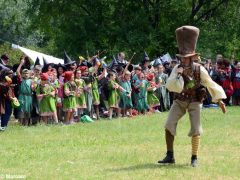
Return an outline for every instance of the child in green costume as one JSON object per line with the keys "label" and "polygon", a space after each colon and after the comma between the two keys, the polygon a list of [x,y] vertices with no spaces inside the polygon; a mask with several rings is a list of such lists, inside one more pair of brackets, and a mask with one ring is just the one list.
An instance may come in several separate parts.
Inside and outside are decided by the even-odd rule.
{"label": "child in green costume", "polygon": [[48,118],[53,116],[53,118],[56,123],[58,122],[56,110],[55,91],[54,87],[53,87],[49,84],[48,75],[47,73],[42,73],[40,77],[41,77],[41,81],[39,86],[37,87],[36,91],[37,97],[39,100],[40,115],[45,123],[47,124],[48,122]]}
{"label": "child in green costume", "polygon": [[117,113],[117,117],[121,116],[120,115],[120,112],[118,104],[119,103],[118,99],[119,95],[119,89],[120,91],[124,91],[124,89],[117,83],[116,82],[116,77],[115,73],[111,72],[108,75],[109,80],[108,81],[108,97],[109,113],[109,119],[112,119],[113,111],[114,109]]}
{"label": "child in green costume", "polygon": [[153,73],[149,73],[147,76],[148,83],[147,92],[148,90],[147,95],[147,100],[149,108],[149,109],[151,112],[155,112],[155,110],[159,105],[160,107],[160,103],[159,100],[155,94],[154,93],[155,91],[158,87],[156,83],[154,81],[154,75]]}
{"label": "child in green costume", "polygon": [[92,95],[92,102],[95,112],[97,116],[97,119],[99,119],[99,111],[100,97],[98,89],[98,77],[96,75],[96,69],[94,67],[90,67],[92,68],[89,68],[89,75],[91,83]]}
{"label": "child in green costume", "polygon": [[128,110],[130,118],[132,115],[132,107],[133,107],[131,95],[132,91],[130,79],[131,77],[131,73],[129,71],[125,71],[127,72],[124,72],[124,75],[121,81],[120,80],[120,85],[125,91],[120,92],[120,101],[119,106],[122,110],[123,117],[124,116],[126,116],[126,113]]}
{"label": "child in green costume", "polygon": [[77,88],[76,84],[74,80],[74,73],[71,71],[66,71],[64,74],[64,95],[63,106],[63,110],[65,113],[65,123],[68,124],[72,124],[74,123],[73,119],[73,115],[76,110],[77,106],[76,99],[77,92]]}
{"label": "child in green costume", "polygon": [[77,93],[76,100],[78,111],[78,118],[80,118],[83,113],[83,110],[87,108],[86,101],[86,97],[84,89],[86,85],[84,80],[82,79],[81,78],[81,71],[82,70],[78,69],[75,72],[75,81],[77,88]]}
{"label": "child in green costume", "polygon": [[148,83],[145,79],[145,77],[144,73],[141,73],[139,76],[139,80],[136,80],[135,85],[134,85],[137,90],[138,88],[138,93],[136,93],[136,109],[137,109],[139,113],[145,114],[148,109],[147,98],[147,87]]}
{"label": "child in green costume", "polygon": [[28,69],[24,69],[22,72],[22,74],[20,73],[21,69],[25,62],[24,58],[23,60],[22,58],[20,65],[18,66],[17,73],[18,77],[20,81],[19,95],[18,99],[20,103],[20,109],[18,115],[20,121],[22,125],[30,125],[30,121],[32,108],[33,99],[32,98],[32,81],[30,78],[30,73]]}

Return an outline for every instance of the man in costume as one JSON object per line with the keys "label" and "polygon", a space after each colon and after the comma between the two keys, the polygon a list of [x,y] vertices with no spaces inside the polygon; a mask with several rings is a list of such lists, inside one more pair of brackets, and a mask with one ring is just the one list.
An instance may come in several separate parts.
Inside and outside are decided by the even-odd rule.
{"label": "man in costume", "polygon": [[181,64],[174,67],[168,80],[166,86],[169,91],[174,92],[175,99],[169,113],[165,126],[165,135],[167,148],[167,152],[166,157],[162,160],[157,162],[162,164],[171,163],[175,163],[173,146],[178,120],[188,111],[190,119],[191,128],[188,135],[192,138],[192,149],[191,166],[196,167],[198,163],[197,158],[200,141],[200,136],[202,133],[202,129],[200,119],[200,106],[203,100],[205,95],[204,91],[204,87],[206,87],[212,97],[212,102],[218,102],[224,114],[226,110],[224,104],[221,100],[226,98],[223,88],[213,81],[208,74],[204,67],[199,64],[192,61],[192,56],[196,55],[195,50],[197,41],[199,34],[199,29],[195,27],[191,26],[184,26],[176,29],[176,36],[179,49],[179,54],[176,55],[181,59]]}
{"label": "man in costume", "polygon": [[127,62],[129,61],[125,60],[125,53],[123,52],[119,52],[118,55],[117,60],[118,64],[120,64],[125,65],[129,63]]}
{"label": "man in costume", "polygon": [[0,70],[5,69],[9,69],[7,68],[12,69],[12,66],[9,65],[9,59],[8,55],[4,54],[3,54],[0,59]]}

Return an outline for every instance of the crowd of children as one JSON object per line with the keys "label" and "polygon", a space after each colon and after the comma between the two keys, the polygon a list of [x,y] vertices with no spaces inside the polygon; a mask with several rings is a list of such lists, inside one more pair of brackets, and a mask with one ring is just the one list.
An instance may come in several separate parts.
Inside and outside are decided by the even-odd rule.
{"label": "crowd of children", "polygon": [[[162,70],[164,65],[160,64],[143,71],[140,65],[136,66],[130,71],[126,68],[127,60],[125,64],[109,67],[103,67],[97,57],[93,57],[90,61],[85,60],[78,64],[68,57],[64,64],[48,64],[45,62],[44,66],[41,66],[38,58],[31,68],[26,67],[28,57],[23,57],[20,62],[15,73],[9,69],[1,70],[1,78],[0,91],[6,94],[0,97],[2,102],[8,99],[12,104],[12,97],[7,97],[9,93],[5,93],[3,89],[7,88],[14,91],[19,102],[19,106],[11,106],[15,109],[14,115],[21,125],[29,125],[41,122],[46,124],[51,123],[63,123],[67,125],[79,122],[82,116],[87,115],[92,118],[97,120],[101,118],[107,118],[111,119],[115,117],[131,117],[138,114],[145,114],[148,112],[159,112],[170,108],[169,100],[165,108],[160,109],[160,104],[164,105],[163,101],[160,103],[162,95],[168,92],[163,92],[165,81],[160,80],[161,73],[168,77]],[[3,71],[9,71],[10,75],[8,77],[14,81],[6,84],[7,80]],[[1,110],[5,109],[5,103]]]}
{"label": "crowd of children", "polygon": [[[162,62],[157,59],[151,66],[149,56],[145,56],[141,64],[129,66],[130,64],[124,58],[124,52],[118,54],[117,60],[114,58],[112,62],[107,67],[96,55],[85,61],[82,56],[78,64],[65,55],[64,64],[48,64],[44,60],[44,66],[40,65],[39,59],[36,60],[34,65],[30,65],[28,57],[21,58],[20,63],[11,68],[2,68],[0,72],[0,111],[1,129],[4,130],[14,109],[14,117],[23,125],[27,125],[36,124],[40,122],[47,123],[63,123],[67,125],[81,121],[81,117],[88,116],[94,119],[106,118],[111,119],[115,117],[131,117],[140,114],[159,112],[169,110],[173,99],[173,94],[169,93],[165,86],[167,80],[172,68],[178,64],[177,59],[170,62]],[[236,105],[240,105],[240,64],[238,61],[234,66],[230,65],[228,61],[222,59],[218,59],[215,67],[208,61],[203,65],[208,71],[211,77],[219,84],[223,87],[228,98],[225,103],[228,105],[231,96],[231,102]],[[212,102],[207,98],[204,102],[205,105]]]}

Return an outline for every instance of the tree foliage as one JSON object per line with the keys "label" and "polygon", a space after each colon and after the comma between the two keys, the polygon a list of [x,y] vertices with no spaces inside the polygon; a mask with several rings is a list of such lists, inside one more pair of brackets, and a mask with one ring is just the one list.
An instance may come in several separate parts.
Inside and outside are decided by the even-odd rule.
{"label": "tree foliage", "polygon": [[10,63],[13,64],[19,62],[20,57],[23,55],[21,52],[11,49],[11,43],[20,44],[18,45],[26,46],[33,49],[39,49],[38,47],[43,38],[43,34],[37,29],[36,28],[33,32],[29,26],[32,24],[31,17],[26,14],[27,10],[29,10],[29,4],[24,0],[10,0],[6,1],[4,0],[0,0],[0,53],[3,54],[5,53],[8,54],[11,60]]}

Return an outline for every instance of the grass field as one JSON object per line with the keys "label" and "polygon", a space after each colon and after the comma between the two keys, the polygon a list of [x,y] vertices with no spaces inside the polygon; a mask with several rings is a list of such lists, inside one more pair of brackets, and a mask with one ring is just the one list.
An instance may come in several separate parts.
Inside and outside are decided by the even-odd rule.
{"label": "grass field", "polygon": [[177,136],[175,142],[175,154],[176,164],[163,166],[156,163],[157,161],[165,156],[164,124],[167,113],[148,115],[130,119],[104,120],[89,124],[85,124],[81,123],[69,126],[59,125],[51,125],[47,126],[41,125],[34,127],[22,127],[18,125],[10,124],[7,130],[0,134],[0,179],[5,178],[9,175],[22,175],[29,179],[240,179],[240,107],[230,107],[227,114],[223,115],[219,109],[204,109],[202,112],[202,121],[204,133],[201,139],[201,143],[199,157],[199,167],[193,169],[190,165],[191,151],[191,140],[187,135],[190,127],[189,123],[188,116],[184,116],[178,126]]}

